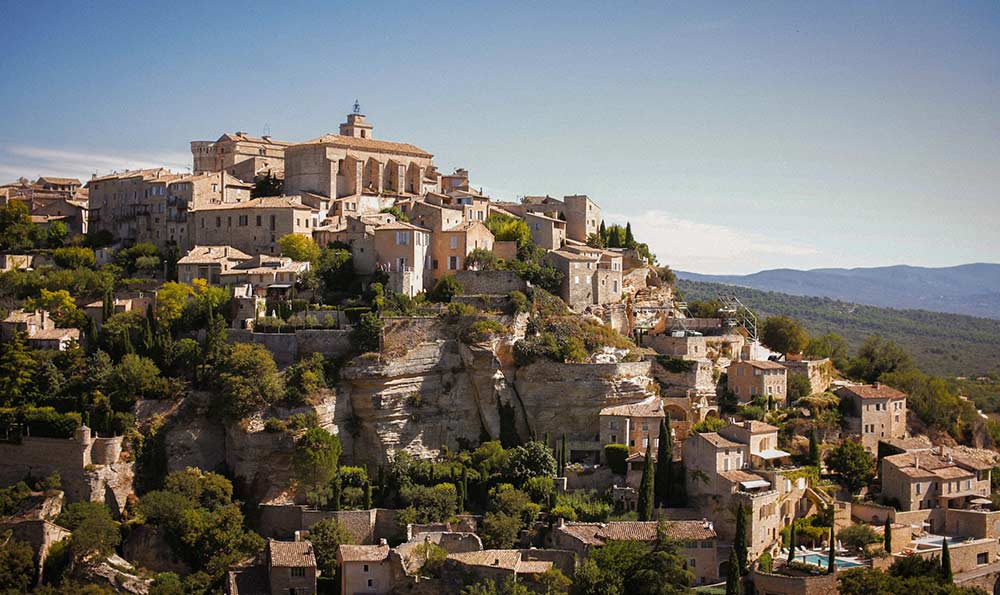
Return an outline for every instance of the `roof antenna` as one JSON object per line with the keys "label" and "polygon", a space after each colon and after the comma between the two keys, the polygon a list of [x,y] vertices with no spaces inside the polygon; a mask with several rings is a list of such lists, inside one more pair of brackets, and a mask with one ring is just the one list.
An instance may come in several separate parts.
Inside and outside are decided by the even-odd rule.
{"label": "roof antenna", "polygon": [[360,104],[358,100],[359,99],[356,99],[353,106],[353,113],[356,114],[360,114]]}

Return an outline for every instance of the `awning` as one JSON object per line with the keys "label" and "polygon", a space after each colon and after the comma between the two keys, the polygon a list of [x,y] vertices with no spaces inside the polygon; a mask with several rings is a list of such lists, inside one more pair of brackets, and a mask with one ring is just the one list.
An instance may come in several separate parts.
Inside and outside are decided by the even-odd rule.
{"label": "awning", "polygon": [[973,498],[973,499],[969,501],[974,504],[992,504],[992,501],[989,499],[981,497],[977,497],[979,498]]}
{"label": "awning", "polygon": [[772,484],[765,480],[750,480],[748,481],[741,481],[740,483],[743,488],[747,489],[751,489],[768,487]]}
{"label": "awning", "polygon": [[775,449],[765,449],[755,455],[766,460],[778,459],[781,458],[791,456],[790,453],[781,450]]}
{"label": "awning", "polygon": [[290,284],[270,284],[269,286],[268,284],[268,289],[288,289],[292,287],[292,285]]}

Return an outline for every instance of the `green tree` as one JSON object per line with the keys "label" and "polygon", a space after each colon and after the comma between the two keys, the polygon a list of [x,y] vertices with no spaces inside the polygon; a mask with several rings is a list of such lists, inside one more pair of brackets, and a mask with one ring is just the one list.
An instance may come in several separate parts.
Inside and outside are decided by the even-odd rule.
{"label": "green tree", "polygon": [[158,573],[153,580],[148,591],[149,595],[185,595],[183,584],[179,576],[172,572]]}
{"label": "green tree", "polygon": [[251,198],[279,196],[283,194],[283,180],[274,175],[270,170],[263,176],[258,176],[251,190]]}
{"label": "green tree", "polygon": [[54,221],[49,224],[46,234],[46,242],[49,248],[58,248],[62,246],[69,234],[68,227],[62,221]]}
{"label": "green tree", "polygon": [[835,525],[831,523],[829,535],[828,570],[829,574],[835,572],[836,564],[835,555],[836,551],[835,530]]}
{"label": "green tree", "polygon": [[787,392],[790,403],[798,400],[803,397],[809,396],[812,392],[812,386],[810,380],[805,375],[797,374],[788,374],[787,381]]}
{"label": "green tree", "polygon": [[378,314],[374,312],[368,312],[361,314],[359,322],[355,327],[352,336],[352,342],[360,353],[378,352],[380,350],[383,325],[382,320]]}
{"label": "green tree", "polygon": [[871,482],[875,475],[875,461],[871,454],[866,451],[860,442],[854,441],[844,441],[835,448],[827,452],[826,463],[828,468],[839,475],[841,483],[853,493],[857,493],[861,488]]}
{"label": "green tree", "polygon": [[805,355],[812,358],[829,358],[835,367],[840,370],[846,370],[849,364],[849,347],[847,341],[841,336],[835,333],[830,332],[820,336],[811,338],[805,351]]}
{"label": "green tree", "polygon": [[96,257],[93,250],[86,247],[71,246],[59,248],[53,251],[52,258],[56,265],[66,269],[91,268],[95,266],[96,262]]}
{"label": "green tree", "polygon": [[748,550],[747,545],[746,520],[746,511],[742,503],[737,505],[735,513],[735,532],[733,544],[734,553],[736,557],[739,576],[743,576],[747,571]]}
{"label": "green tree", "polygon": [[9,531],[4,535],[0,535],[0,588],[6,589],[3,593],[26,593],[33,580],[35,572],[34,557],[34,551],[30,544],[13,539]]}
{"label": "green tree", "polygon": [[488,217],[485,224],[492,233],[497,241],[515,241],[519,249],[533,244],[529,227],[524,220],[506,215],[495,214]]}
{"label": "green tree", "polygon": [[26,347],[22,333],[16,331],[8,343],[2,347],[2,354],[0,354],[0,393],[4,406],[18,406],[26,404],[29,390],[33,383],[36,362]]}
{"label": "green tree", "polygon": [[849,547],[856,548],[863,548],[870,544],[877,543],[883,539],[871,527],[866,524],[856,523],[842,529],[837,535],[838,540],[843,544]]}
{"label": "green tree", "polygon": [[808,346],[809,337],[804,327],[797,321],[786,316],[775,316],[765,319],[761,331],[761,339],[764,344],[773,350],[783,354],[795,354],[800,353]]}
{"label": "green tree", "polygon": [[887,514],[884,525],[883,544],[885,552],[892,554],[892,524]]}
{"label": "green tree", "polygon": [[454,275],[444,275],[437,283],[428,295],[428,297],[431,301],[444,303],[451,302],[454,297],[463,293],[464,289],[462,285]]}
{"label": "green tree", "polygon": [[290,257],[293,261],[312,262],[317,262],[320,256],[320,248],[311,237],[301,234],[292,233],[284,236],[278,239],[278,245],[283,256]]}
{"label": "green tree", "polygon": [[872,335],[867,338],[858,349],[857,356],[851,361],[851,374],[867,382],[873,382],[879,380],[884,374],[911,369],[913,365],[909,355],[904,349],[892,341],[877,335]]}
{"label": "green tree", "polygon": [[950,551],[947,536],[942,541],[941,566],[942,577],[944,581],[949,583],[953,581],[953,574]]}
{"label": "green tree", "polygon": [[339,546],[343,544],[352,544],[354,540],[348,531],[333,518],[326,518],[313,525],[310,529],[309,539],[314,548],[317,564],[317,569],[325,576],[334,577],[338,569],[336,556]]}
{"label": "green tree", "polygon": [[253,412],[267,406],[284,395],[284,386],[272,355],[264,346],[258,344],[238,343],[233,346],[218,377],[223,404],[223,411],[230,419],[241,419]]}
{"label": "green tree", "polygon": [[156,295],[156,317],[160,324],[167,328],[172,328],[176,321],[182,317],[189,302],[193,299],[194,291],[191,285],[183,283],[168,281],[161,286]]}
{"label": "green tree", "polygon": [[107,381],[107,387],[110,391],[113,407],[120,411],[130,409],[137,400],[154,397],[158,392],[163,382],[158,367],[148,358],[132,354],[126,354],[114,368]]}
{"label": "green tree", "polygon": [[725,588],[726,595],[741,595],[740,563],[735,548],[730,552]]}
{"label": "green tree", "polygon": [[322,506],[326,504],[331,495],[331,485],[337,474],[338,463],[342,450],[339,438],[318,427],[309,429],[297,442],[293,460],[293,466],[298,483],[309,503]]}
{"label": "green tree", "polygon": [[67,505],[57,519],[57,523],[71,531],[70,548],[75,563],[81,563],[105,557],[111,553],[120,542],[119,524],[112,519],[110,512],[104,504],[96,502],[77,502]]}
{"label": "green tree", "polygon": [[627,222],[626,225],[625,232],[624,247],[630,249],[634,248],[636,245],[636,241],[633,234],[630,222]]}
{"label": "green tree", "polygon": [[637,507],[638,519],[641,521],[648,521],[653,520],[654,508],[654,488],[653,483],[654,477],[654,471],[652,457],[652,445],[650,441],[647,445],[642,474],[639,489]]}
{"label": "green tree", "polygon": [[515,447],[509,451],[508,476],[516,485],[521,486],[533,477],[555,477],[557,470],[557,464],[549,449],[545,444],[535,441],[530,441],[525,444]]}
{"label": "green tree", "polygon": [[568,461],[568,452],[566,434],[562,432],[561,439],[561,443],[559,464],[558,467],[559,477],[565,477],[565,472]]}
{"label": "green tree", "polygon": [[817,429],[814,425],[810,433],[809,440],[809,449],[808,453],[810,464],[818,468],[820,467],[821,463]]}
{"label": "green tree", "polygon": [[788,557],[787,561],[790,563],[794,561],[795,555],[795,549],[797,544],[796,527],[794,522],[790,525],[789,530]]}
{"label": "green tree", "polygon": [[671,507],[674,488],[672,487],[673,471],[673,441],[671,435],[671,419],[668,414],[660,423],[659,430],[657,461],[654,483],[655,504],[659,507]]}

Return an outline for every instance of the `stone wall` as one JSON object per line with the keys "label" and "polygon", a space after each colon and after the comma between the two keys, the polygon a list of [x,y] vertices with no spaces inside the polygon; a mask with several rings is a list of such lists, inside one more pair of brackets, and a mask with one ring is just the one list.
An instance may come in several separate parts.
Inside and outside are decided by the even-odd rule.
{"label": "stone wall", "polygon": [[341,511],[319,510],[300,505],[287,504],[283,505],[264,505],[258,506],[257,530],[262,536],[288,540],[294,538],[295,532],[308,529],[323,519],[333,518],[351,534],[355,544],[376,544],[381,539],[398,539],[401,535],[396,519],[397,511],[390,509],[380,509]]}
{"label": "stone wall", "polygon": [[579,468],[571,466],[566,468],[566,490],[596,490],[602,492],[615,485],[625,485],[625,480],[624,476],[613,474],[609,467],[601,467],[595,468],[587,467]]}
{"label": "stone wall", "polygon": [[261,344],[271,352],[277,364],[282,368],[290,365],[300,358],[316,352],[328,357],[338,357],[349,353],[352,349],[349,330],[333,329],[298,330],[293,333],[258,333],[243,329],[229,329],[228,339],[233,342],[254,343]]}
{"label": "stone wall", "polygon": [[834,370],[832,362],[828,358],[824,358],[819,360],[788,361],[783,363],[788,370],[789,375],[798,375],[806,377],[809,381],[811,386],[811,391],[813,394],[823,392],[829,389],[831,384]]}
{"label": "stone wall", "polygon": [[830,575],[804,576],[788,576],[766,573],[759,570],[754,570],[751,575],[751,579],[754,585],[755,592],[759,595],[836,595],[838,592],[836,574]]}
{"label": "stone wall", "polygon": [[463,285],[463,294],[474,295],[506,295],[513,291],[525,292],[528,284],[513,271],[497,270],[484,271],[464,270],[455,271],[455,278]]}

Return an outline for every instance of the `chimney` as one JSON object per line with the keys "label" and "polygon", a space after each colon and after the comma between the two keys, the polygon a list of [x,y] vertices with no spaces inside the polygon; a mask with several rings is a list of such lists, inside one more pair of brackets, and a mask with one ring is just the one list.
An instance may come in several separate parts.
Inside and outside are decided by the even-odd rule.
{"label": "chimney", "polygon": [[877,390],[880,388],[880,383],[877,381],[872,384],[873,388]]}
{"label": "chimney", "polygon": [[752,429],[752,424],[751,420],[745,420],[743,423],[743,427],[748,430]]}
{"label": "chimney", "polygon": [[381,538],[378,545],[383,546],[389,545],[387,543],[387,542],[385,538]]}

